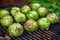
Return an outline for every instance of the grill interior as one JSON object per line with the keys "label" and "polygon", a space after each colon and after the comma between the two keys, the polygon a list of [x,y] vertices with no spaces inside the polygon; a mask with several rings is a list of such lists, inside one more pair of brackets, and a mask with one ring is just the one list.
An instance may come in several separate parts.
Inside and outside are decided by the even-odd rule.
{"label": "grill interior", "polygon": [[[23,34],[21,37],[13,37],[9,35],[7,32],[7,28],[5,28],[0,25],[0,29],[2,30],[0,31],[0,40],[5,39],[5,40],[60,40],[60,22],[59,23],[57,23],[50,26],[50,29],[47,31],[46,30],[41,30],[39,29],[31,33],[31,32],[26,32],[25,30]],[[13,7],[13,6],[22,7],[23,5],[18,4],[18,5],[8,5],[8,6],[0,7],[0,9],[7,9],[7,10],[10,10],[11,7]],[[60,18],[60,17],[59,17]],[[60,19],[59,20],[60,20]]]}

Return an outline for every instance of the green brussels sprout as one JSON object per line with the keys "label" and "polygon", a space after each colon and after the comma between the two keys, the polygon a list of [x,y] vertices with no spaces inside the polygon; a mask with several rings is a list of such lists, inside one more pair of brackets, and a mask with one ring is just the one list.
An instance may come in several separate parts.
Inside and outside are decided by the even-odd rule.
{"label": "green brussels sprout", "polygon": [[20,8],[18,7],[12,7],[10,12],[11,12],[12,17],[13,16],[17,13],[20,13]]}
{"label": "green brussels sprout", "polygon": [[38,27],[37,22],[31,19],[29,19],[29,20],[25,22],[24,27],[25,30],[29,32],[33,32],[33,31],[37,30]]}
{"label": "green brussels sprout", "polygon": [[17,13],[14,17],[15,21],[21,23],[27,20],[26,19],[26,18],[24,14],[22,13]]}
{"label": "green brussels sprout", "polygon": [[40,4],[38,3],[35,3],[31,4],[32,11],[33,10],[37,10],[40,6]]}
{"label": "green brussels sprout", "polygon": [[25,14],[26,14],[31,10],[29,6],[25,5],[21,8],[21,12]]}
{"label": "green brussels sprout", "polygon": [[8,33],[12,36],[13,36],[17,37],[22,35],[24,30],[22,25],[18,23],[14,23],[10,25],[8,29]]}
{"label": "green brussels sprout", "polygon": [[9,15],[9,12],[6,10],[0,10],[0,19],[4,17]]}
{"label": "green brussels sprout", "polygon": [[48,21],[48,19],[44,17],[45,18],[42,18],[38,20],[38,24],[42,31],[43,30],[48,30],[50,25],[50,21]]}
{"label": "green brussels sprout", "polygon": [[52,24],[59,22],[58,21],[58,16],[56,14],[52,13],[53,14],[49,14],[48,13],[47,18],[51,23]]}
{"label": "green brussels sprout", "polygon": [[35,11],[30,11],[27,15],[26,13],[26,17],[29,19],[38,19],[38,13]]}
{"label": "green brussels sprout", "polygon": [[47,9],[43,7],[41,7],[37,10],[39,17],[43,17],[46,16],[47,12]]}
{"label": "green brussels sprout", "polygon": [[7,26],[8,27],[13,21],[12,17],[10,16],[6,16],[2,18],[1,21],[1,25],[3,26]]}

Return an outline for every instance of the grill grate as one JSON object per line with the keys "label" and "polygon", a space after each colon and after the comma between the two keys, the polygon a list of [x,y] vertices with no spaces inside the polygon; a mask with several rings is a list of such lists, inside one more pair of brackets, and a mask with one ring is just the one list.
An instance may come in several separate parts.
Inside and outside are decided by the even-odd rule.
{"label": "grill grate", "polygon": [[[20,37],[14,38],[16,37],[8,36],[12,38],[12,40],[42,40],[40,39],[45,40],[45,39],[48,40],[52,40],[50,39],[55,40],[60,39],[60,35],[59,36],[60,33],[58,32],[60,31],[59,28],[54,28],[56,29],[51,29],[47,31],[38,29],[38,30],[35,31],[31,33],[29,32],[24,31],[23,35]],[[4,33],[7,34],[8,34],[7,31],[6,31],[1,27],[3,29],[1,29],[3,33],[4,35]],[[58,34],[56,33],[59,33],[59,34]],[[53,25],[53,27],[54,27],[54,26]]]}
{"label": "grill grate", "polygon": [[[3,39],[4,39],[5,36],[4,35],[7,34],[11,39],[10,40],[60,40],[60,22],[56,24],[53,25],[51,25],[50,29],[47,31],[46,30],[41,30],[39,29],[31,33],[31,32],[26,32],[25,30],[23,34],[21,37],[18,37],[16,38],[16,37],[13,37],[9,35],[7,32],[7,29],[5,28],[0,25],[0,29],[2,30],[2,34],[0,34],[1,35],[0,40],[3,40],[1,39],[3,37]],[[22,5],[9,5],[9,6],[0,7],[0,9],[4,9],[4,8],[6,9],[9,10],[10,8],[14,6],[21,7]],[[60,19],[59,19],[60,20]],[[9,39],[8,40],[9,40]]]}

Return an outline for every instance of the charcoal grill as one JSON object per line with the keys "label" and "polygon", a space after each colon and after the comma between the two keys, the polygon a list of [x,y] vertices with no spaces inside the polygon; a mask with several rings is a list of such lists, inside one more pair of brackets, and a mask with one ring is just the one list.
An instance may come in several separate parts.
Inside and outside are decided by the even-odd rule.
{"label": "charcoal grill", "polygon": [[[7,32],[7,28],[5,28],[0,25],[0,29],[2,30],[2,34],[0,34],[1,35],[0,40],[3,40],[1,39],[6,40],[60,40],[60,21],[58,23],[51,25],[49,30],[45,31],[47,30],[41,30],[39,29],[31,33],[32,32],[28,32],[24,31],[23,35],[20,37],[14,37],[10,36]],[[7,9],[9,11],[11,7],[20,7],[24,6],[20,4],[16,4],[14,5],[10,5],[4,6],[0,6],[0,9]],[[10,39],[8,38],[9,39],[4,38],[5,33],[6,34],[10,37]],[[60,16],[59,19],[60,20]]]}

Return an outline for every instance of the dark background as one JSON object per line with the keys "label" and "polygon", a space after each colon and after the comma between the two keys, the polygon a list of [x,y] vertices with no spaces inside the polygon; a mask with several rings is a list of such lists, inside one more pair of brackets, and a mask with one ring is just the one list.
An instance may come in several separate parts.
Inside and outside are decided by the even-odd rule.
{"label": "dark background", "polygon": [[0,0],[0,6],[2,6],[14,4],[28,4],[28,0]]}

